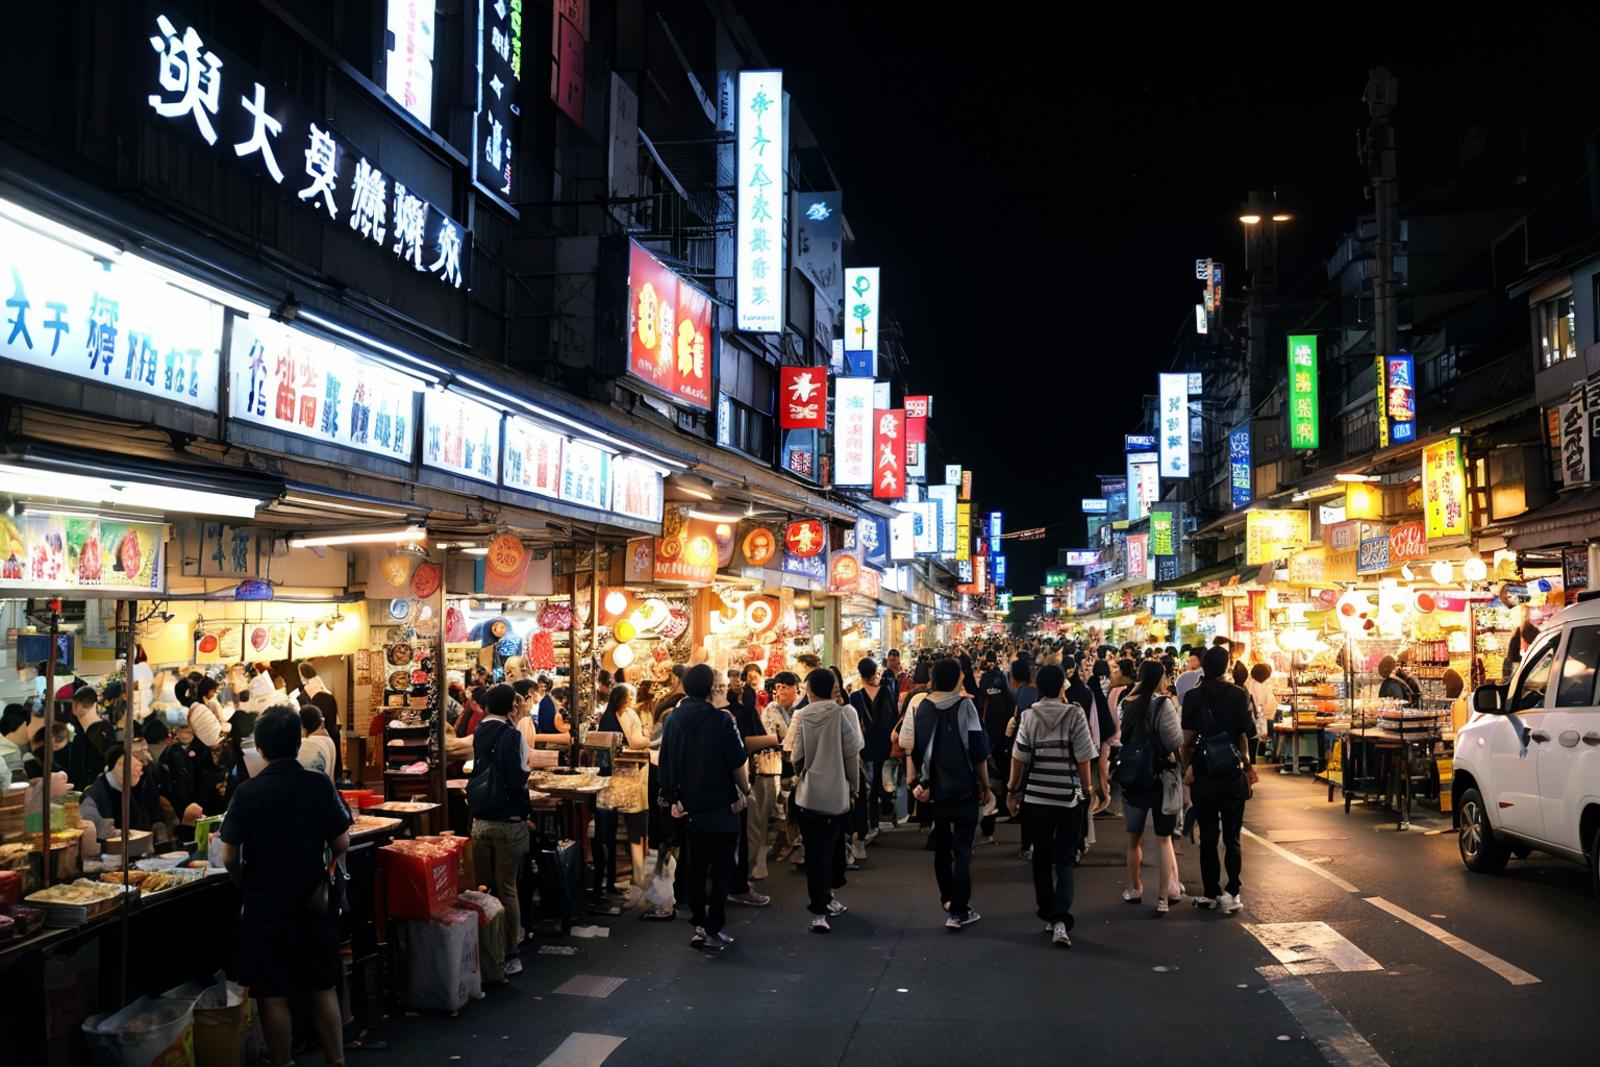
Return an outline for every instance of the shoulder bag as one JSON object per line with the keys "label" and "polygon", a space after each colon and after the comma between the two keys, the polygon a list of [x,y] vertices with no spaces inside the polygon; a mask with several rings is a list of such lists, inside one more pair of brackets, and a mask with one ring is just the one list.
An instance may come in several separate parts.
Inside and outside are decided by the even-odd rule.
{"label": "shoulder bag", "polygon": [[1239,772],[1243,764],[1243,758],[1229,733],[1218,729],[1211,707],[1209,696],[1201,689],[1201,698],[1210,732],[1199,738],[1199,759],[1204,770],[1210,777],[1222,779]]}
{"label": "shoulder bag", "polygon": [[506,793],[498,767],[498,752],[508,733],[515,732],[509,725],[501,730],[501,735],[493,744],[484,766],[475,766],[474,773],[467,786],[466,795],[469,810],[473,812],[487,811],[504,802]]}

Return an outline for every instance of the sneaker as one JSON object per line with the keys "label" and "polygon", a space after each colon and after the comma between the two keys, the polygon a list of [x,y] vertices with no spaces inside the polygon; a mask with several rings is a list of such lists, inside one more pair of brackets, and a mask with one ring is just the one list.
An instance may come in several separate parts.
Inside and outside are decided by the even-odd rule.
{"label": "sneaker", "polygon": [[1170,906],[1168,899],[1164,897],[1156,901],[1155,911],[1158,916],[1168,914]]}
{"label": "sneaker", "polygon": [[855,839],[851,846],[851,853],[856,860],[861,860],[866,858],[865,846],[860,839]]}
{"label": "sneaker", "polygon": [[811,921],[809,925],[809,932],[816,934],[828,934],[831,930],[827,916],[815,916]]}
{"label": "sneaker", "polygon": [[705,944],[706,949],[719,952],[723,951],[734,944],[734,939],[722,932],[712,935],[708,935]]}
{"label": "sneaker", "polygon": [[1181,903],[1184,899],[1186,895],[1186,889],[1181,882],[1177,887],[1176,895],[1172,895],[1168,897],[1169,903],[1176,904]]}
{"label": "sneaker", "polygon": [[1220,895],[1219,901],[1220,909],[1224,914],[1234,914],[1242,909],[1242,895],[1230,894],[1225,892]]}
{"label": "sneaker", "polygon": [[705,947],[708,936],[703,927],[697,926],[690,940],[691,947],[696,948],[701,948]]}
{"label": "sneaker", "polygon": [[1130,904],[1137,904],[1141,902],[1142,898],[1142,890],[1137,892],[1131,889],[1124,889],[1121,895],[1123,902]]}
{"label": "sneaker", "polygon": [[523,972],[523,963],[519,958],[513,957],[505,961],[503,968],[503,975],[508,978]]}
{"label": "sneaker", "polygon": [[672,907],[658,907],[640,916],[641,920],[648,921],[673,921],[676,917],[676,909]]}
{"label": "sneaker", "polygon": [[862,869],[862,865],[854,854],[847,854],[847,859],[844,870],[849,871],[856,871]]}
{"label": "sneaker", "polygon": [[846,906],[834,897],[827,906],[827,914],[831,917],[836,917],[845,914],[848,910]]}
{"label": "sneaker", "polygon": [[1052,925],[1051,940],[1054,945],[1064,948],[1071,948],[1071,940],[1064,923],[1058,922]]}
{"label": "sneaker", "polygon": [[969,907],[964,917],[959,920],[959,926],[963,927],[974,924],[980,920],[981,916],[974,910]]}
{"label": "sneaker", "polygon": [[1206,910],[1214,910],[1217,906],[1217,901],[1212,898],[1201,896],[1191,897],[1191,902],[1194,907]]}
{"label": "sneaker", "polygon": [[753,907],[767,907],[770,903],[770,897],[752,889],[744,893],[736,895],[730,895],[727,902]]}
{"label": "sneaker", "polygon": [[961,928],[962,924],[961,920],[953,914],[950,914],[945,921],[944,926],[952,932],[957,931]]}
{"label": "sneaker", "polygon": [[873,843],[879,835],[879,829],[875,827],[869,831],[864,840],[864,844],[869,845]]}
{"label": "sneaker", "polygon": [[991,845],[996,842],[996,838],[990,834],[986,836],[981,836],[978,841],[978,844],[983,845]]}
{"label": "sneaker", "polygon": [[1019,851],[1018,856],[1019,859],[1025,861],[1031,861],[1034,852],[1030,846]]}

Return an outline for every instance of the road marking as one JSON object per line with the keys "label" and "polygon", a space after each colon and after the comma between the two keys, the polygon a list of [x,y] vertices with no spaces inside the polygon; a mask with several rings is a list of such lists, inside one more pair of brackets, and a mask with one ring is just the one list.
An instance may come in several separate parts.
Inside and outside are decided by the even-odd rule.
{"label": "road marking", "polygon": [[1433,923],[1414,914],[1380,897],[1366,897],[1367,902],[1421,931],[1494,972],[1513,985],[1539,984],[1541,980],[1535,976],[1448,932]]}
{"label": "road marking", "polygon": [[1349,1021],[1329,1004],[1305,977],[1289,976],[1270,981],[1266,984],[1290,1012],[1329,1063],[1346,1067],[1388,1067],[1387,1063]]}
{"label": "road marking", "polygon": [[1327,880],[1348,893],[1359,894],[1360,890],[1354,885],[1312,862],[1245,828],[1241,828],[1242,834],[1290,862],[1314,873]]}
{"label": "road marking", "polygon": [[617,1036],[587,1033],[572,1033],[549,1055],[537,1067],[599,1067],[625,1039]]}
{"label": "road marking", "polygon": [[558,994],[581,996],[602,999],[608,997],[625,982],[626,978],[587,975],[575,975],[551,992]]}
{"label": "road marking", "polygon": [[1303,975],[1335,972],[1382,971],[1383,966],[1325,922],[1242,924],[1282,964],[1286,974]]}

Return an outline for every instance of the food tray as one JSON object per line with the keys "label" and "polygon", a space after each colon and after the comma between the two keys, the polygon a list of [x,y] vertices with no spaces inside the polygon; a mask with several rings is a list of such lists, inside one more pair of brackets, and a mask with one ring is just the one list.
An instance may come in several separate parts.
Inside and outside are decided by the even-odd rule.
{"label": "food tray", "polygon": [[[182,868],[178,868],[150,875],[139,887],[144,899],[157,898],[174,889],[200,881],[208,876],[208,871]],[[158,877],[164,881],[158,883],[155,889],[146,888],[150,882]]]}
{"label": "food tray", "polygon": [[63,887],[58,885],[32,894],[25,899],[27,904],[45,910],[45,926],[52,928],[73,927],[83,925],[114,910],[125,897],[138,897],[138,888],[79,880],[66,886],[91,885],[97,890],[93,899],[78,903],[54,898]]}

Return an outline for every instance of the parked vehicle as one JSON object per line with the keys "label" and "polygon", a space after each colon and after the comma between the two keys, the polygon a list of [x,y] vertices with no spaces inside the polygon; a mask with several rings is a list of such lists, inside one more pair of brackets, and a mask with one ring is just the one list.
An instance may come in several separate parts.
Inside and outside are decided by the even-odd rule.
{"label": "parked vehicle", "polygon": [[1587,864],[1596,892],[1600,893],[1600,677],[1600,599],[1597,595],[1562,610],[1544,625],[1506,685],[1481,685],[1472,696],[1474,714],[1456,736],[1453,793],[1460,854],[1469,870],[1486,874],[1501,871],[1513,854],[1521,858],[1536,850]]}

